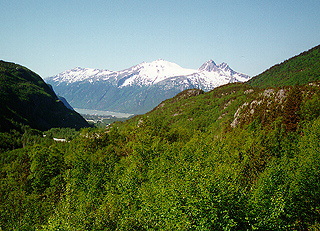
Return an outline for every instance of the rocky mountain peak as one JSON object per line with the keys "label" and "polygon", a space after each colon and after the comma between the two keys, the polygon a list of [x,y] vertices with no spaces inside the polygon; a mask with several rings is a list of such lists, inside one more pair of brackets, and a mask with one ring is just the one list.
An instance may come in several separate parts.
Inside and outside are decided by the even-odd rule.
{"label": "rocky mountain peak", "polygon": [[73,107],[78,108],[97,109],[102,110],[131,113],[143,113],[153,108],[162,101],[176,95],[182,91],[188,89],[201,89],[204,91],[209,91],[216,87],[233,82],[240,82],[247,81],[250,77],[234,71],[225,63],[217,65],[213,60],[206,61],[199,69],[190,69],[184,68],[175,63],[160,59],[150,62],[144,62],[120,71],[110,71],[94,69],[79,69],[79,71],[67,71],[47,79],[47,82],[52,85],[55,90],[58,94],[63,96],[70,102]]}
{"label": "rocky mountain peak", "polygon": [[229,65],[226,63],[224,62],[218,65],[217,66],[222,69],[230,69]]}
{"label": "rocky mountain peak", "polygon": [[199,71],[207,71],[209,72],[216,71],[218,67],[217,67],[216,63],[212,60],[209,60],[203,64],[199,69]]}

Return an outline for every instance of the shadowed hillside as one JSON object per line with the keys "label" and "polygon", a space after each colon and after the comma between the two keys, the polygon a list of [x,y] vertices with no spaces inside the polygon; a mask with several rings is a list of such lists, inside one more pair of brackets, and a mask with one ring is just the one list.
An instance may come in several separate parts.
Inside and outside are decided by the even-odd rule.
{"label": "shadowed hillside", "polygon": [[47,130],[53,127],[64,127],[79,128],[88,126],[87,122],[76,112],[66,108],[53,91],[37,74],[22,66],[12,63],[0,61],[0,106],[1,110],[0,119],[0,131],[8,131],[11,129],[17,128],[21,125],[28,125],[34,128],[42,130]]}

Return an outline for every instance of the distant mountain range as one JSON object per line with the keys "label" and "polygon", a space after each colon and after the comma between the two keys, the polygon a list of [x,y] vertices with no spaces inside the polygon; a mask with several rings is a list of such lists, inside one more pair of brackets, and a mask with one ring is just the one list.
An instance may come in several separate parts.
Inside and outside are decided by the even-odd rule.
{"label": "distant mountain range", "polygon": [[224,84],[238,82],[244,82],[250,79],[249,76],[232,70],[226,63],[217,64],[212,60],[207,61],[198,69],[189,69],[183,68],[177,64],[160,59],[149,63],[144,62],[124,70],[116,71],[104,70],[78,67],[70,70],[65,71],[57,75],[45,79],[46,82],[51,85],[57,94],[65,97],[72,107],[79,108],[102,110],[138,114],[144,113],[151,110],[161,102],[174,96],[185,89],[190,89],[194,88],[208,91]]}

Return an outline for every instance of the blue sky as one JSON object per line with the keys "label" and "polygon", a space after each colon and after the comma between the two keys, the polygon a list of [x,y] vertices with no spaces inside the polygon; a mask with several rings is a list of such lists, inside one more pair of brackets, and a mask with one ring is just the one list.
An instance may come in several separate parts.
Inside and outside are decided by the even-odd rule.
{"label": "blue sky", "polygon": [[176,63],[185,68],[199,68],[206,60],[213,59],[216,63],[227,62],[234,70],[251,75],[256,75],[273,65],[320,44],[320,0],[314,0],[205,0],[185,1],[175,0],[134,0],[130,1],[118,0],[30,0],[26,1],[0,0],[0,59],[21,64],[38,73],[44,78],[78,66],[114,70],[121,70],[144,61],[149,62],[160,58]]}

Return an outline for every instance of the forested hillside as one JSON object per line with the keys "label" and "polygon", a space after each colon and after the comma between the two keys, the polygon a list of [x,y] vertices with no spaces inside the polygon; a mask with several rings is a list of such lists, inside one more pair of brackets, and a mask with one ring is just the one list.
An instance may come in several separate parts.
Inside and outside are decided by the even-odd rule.
{"label": "forested hillside", "polygon": [[275,87],[297,85],[297,84],[302,85],[314,81],[320,80],[320,74],[319,76],[320,68],[320,45],[317,46],[294,57],[281,63],[274,66],[257,76],[248,81],[249,84],[253,86],[262,88],[269,87]]}
{"label": "forested hillside", "polygon": [[245,83],[228,84],[206,93],[196,89],[187,90],[163,102],[149,113],[137,116],[125,122],[117,122],[105,129],[88,128],[81,130],[80,134],[72,137],[70,142],[54,142],[35,133],[30,134],[24,148],[0,153],[0,225],[3,230],[320,230],[320,143],[320,81],[315,81],[310,83],[272,88],[257,88]]}
{"label": "forested hillside", "polygon": [[79,114],[72,110],[67,109],[64,105],[58,98],[54,92],[37,74],[22,66],[16,64],[3,61],[0,61],[0,107],[1,111],[0,118],[0,132],[6,132],[12,129],[19,130],[22,125],[27,125],[40,130],[47,130],[53,127],[67,127],[80,128],[88,126],[88,124]]}

